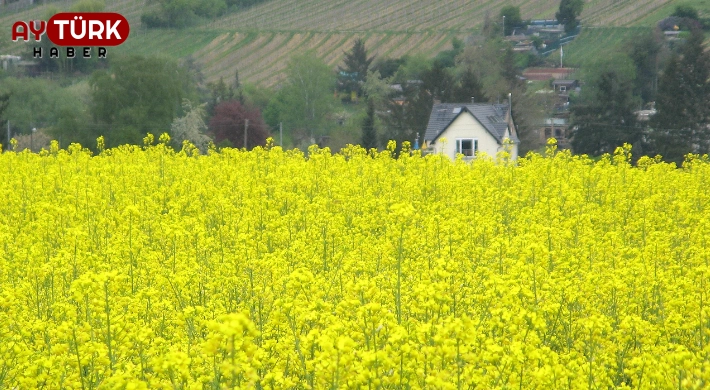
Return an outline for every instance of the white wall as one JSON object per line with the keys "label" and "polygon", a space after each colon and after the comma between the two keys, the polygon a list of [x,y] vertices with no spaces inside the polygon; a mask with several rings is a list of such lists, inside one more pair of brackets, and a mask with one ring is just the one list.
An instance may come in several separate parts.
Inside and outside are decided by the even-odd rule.
{"label": "white wall", "polygon": [[[433,145],[435,153],[441,153],[446,155],[455,160],[456,152],[456,138],[478,139],[478,152],[484,152],[495,159],[497,153],[503,149],[498,143],[496,139],[468,112],[465,112],[452,123],[436,141],[437,142]],[[517,144],[512,145],[511,155],[513,159],[517,158]],[[441,141],[445,137],[445,143]]]}

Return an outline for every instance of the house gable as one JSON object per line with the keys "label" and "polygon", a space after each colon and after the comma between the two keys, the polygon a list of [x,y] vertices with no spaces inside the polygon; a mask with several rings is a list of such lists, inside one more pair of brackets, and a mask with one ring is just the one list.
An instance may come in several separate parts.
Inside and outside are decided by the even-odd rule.
{"label": "house gable", "polygon": [[[445,126],[431,141],[431,143],[435,143],[440,138],[445,138],[450,139],[450,135],[445,135],[452,132],[450,130],[455,123],[457,127],[462,123],[466,123],[469,129],[474,129],[477,136],[484,137],[483,132],[497,143],[498,143],[496,137],[469,111],[464,106],[460,113],[453,118],[450,123]],[[476,122],[471,124],[470,121]]]}
{"label": "house gable", "polygon": [[435,104],[431,112],[427,128],[424,137],[425,142],[433,143],[453,122],[458,117],[466,112],[473,117],[496,139],[498,143],[502,145],[505,138],[506,130],[511,134],[511,140],[517,144],[518,140],[514,130],[509,130],[509,126],[513,126],[508,104],[468,104],[445,103],[441,104]]}
{"label": "house gable", "polygon": [[473,148],[477,153],[485,153],[490,156],[494,157],[501,148],[497,140],[475,117],[469,113],[465,113],[456,117],[449,126],[448,125],[433,143],[434,150],[438,153],[442,153],[451,157],[455,157],[457,152],[461,152],[457,147],[457,140],[472,140]]}

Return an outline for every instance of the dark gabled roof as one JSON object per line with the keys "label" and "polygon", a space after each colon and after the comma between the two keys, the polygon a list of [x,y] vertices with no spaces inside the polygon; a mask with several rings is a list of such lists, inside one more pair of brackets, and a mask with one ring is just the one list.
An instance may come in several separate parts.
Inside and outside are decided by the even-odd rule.
{"label": "dark gabled roof", "polygon": [[557,80],[553,80],[552,84],[555,85],[573,85],[577,83],[577,80],[571,79],[555,79]]}
{"label": "dark gabled roof", "polygon": [[[508,111],[508,104],[490,104],[480,103],[476,104],[456,103],[443,103],[434,105],[430,116],[428,125],[425,133],[424,140],[431,141],[436,140],[455,119],[460,115],[467,112],[473,115],[492,136],[496,139],[499,144],[502,144],[504,138],[505,132],[508,127],[506,120],[506,115]],[[514,132],[512,131],[511,141],[518,142]]]}

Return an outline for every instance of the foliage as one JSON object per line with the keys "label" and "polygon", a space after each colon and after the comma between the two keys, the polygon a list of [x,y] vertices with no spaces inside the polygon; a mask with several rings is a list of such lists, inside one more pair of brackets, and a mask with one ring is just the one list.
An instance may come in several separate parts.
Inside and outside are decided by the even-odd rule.
{"label": "foliage", "polygon": [[303,130],[308,136],[313,137],[316,131],[323,131],[326,118],[332,112],[333,102],[333,93],[335,86],[335,78],[331,68],[313,53],[309,52],[292,57],[286,71],[287,77],[285,86],[278,92],[278,96],[274,97],[268,108],[271,123],[283,122],[285,128]]}
{"label": "foliage", "polygon": [[392,78],[382,78],[378,70],[368,71],[366,81],[363,85],[363,91],[368,100],[372,100],[375,106],[380,106],[395,92],[390,86],[392,83]]}
{"label": "foliage", "polygon": [[406,61],[406,57],[401,57],[396,59],[388,58],[379,58],[375,60],[372,66],[372,71],[378,71],[383,79],[389,78],[395,75],[399,69]]}
{"label": "foliage", "polygon": [[11,92],[6,92],[2,94],[0,94],[0,121],[4,119],[5,119],[4,114],[4,113],[7,108],[9,104],[11,94],[9,93]]}
{"label": "foliage", "polygon": [[[490,39],[478,44],[466,47],[459,59],[459,73],[464,74],[469,71],[483,86],[481,98],[476,97],[476,101],[498,101],[505,98],[516,89],[525,90],[525,85],[520,78],[521,71],[517,64],[519,55],[515,53],[509,43],[499,39]],[[469,96],[465,101],[471,101]]]}
{"label": "foliage", "polygon": [[416,54],[403,57],[404,62],[397,71],[394,77],[394,81],[400,84],[422,79],[424,73],[430,69],[432,65],[432,61],[424,54]]}
{"label": "foliage", "polygon": [[447,68],[451,68],[456,65],[455,61],[458,56],[462,53],[464,48],[464,42],[457,38],[453,38],[451,43],[452,45],[452,49],[440,51],[435,57],[434,62],[440,63],[443,67]]}
{"label": "foliage", "polygon": [[433,105],[433,96],[426,88],[417,83],[412,84],[402,83],[404,101],[398,100],[396,96],[392,96],[386,103],[383,111],[380,116],[383,124],[380,140],[380,145],[388,145],[389,141],[395,141],[398,146],[395,152],[399,153],[402,144],[406,141],[413,145],[417,135],[422,139],[426,129]]}
{"label": "foliage", "polygon": [[449,71],[440,61],[435,61],[431,68],[422,74],[422,88],[430,94],[433,98],[441,101],[442,102],[448,102],[452,101],[456,82],[453,76]]}
{"label": "foliage", "polygon": [[377,134],[375,126],[375,104],[373,100],[369,99],[368,101],[367,114],[363,121],[362,125],[362,129],[361,146],[368,150],[372,148],[377,148]]}
{"label": "foliage", "polygon": [[452,102],[486,102],[488,99],[483,91],[483,86],[477,77],[471,66],[467,66],[459,76],[459,83],[454,87],[452,97]]}
{"label": "foliage", "polygon": [[198,17],[213,18],[223,15],[227,8],[226,0],[157,0],[159,6],[159,10],[152,10],[145,13],[141,16],[141,21],[147,28],[168,27],[183,28],[191,26],[197,23]]}
{"label": "foliage", "polygon": [[563,24],[566,32],[572,32],[579,24],[578,16],[582,13],[584,5],[584,0],[561,0],[560,3],[559,9],[555,16],[559,23]]}
{"label": "foliage", "polygon": [[12,389],[59,388],[427,388],[586,389],[590,387],[655,389],[702,388],[710,381],[707,252],[710,162],[696,156],[681,170],[645,157],[636,168],[628,164],[628,147],[595,161],[550,148],[547,157],[533,155],[514,166],[481,159],[469,164],[435,155],[392,158],[390,149],[369,157],[363,148],[351,147],[336,155],[314,147],[308,156],[278,147],[220,151],[197,157],[165,147],[164,141],[155,146],[105,149],[97,157],[75,145],[63,151],[53,145],[43,153],[2,153],[0,159],[0,189],[4,195],[0,210],[0,387]]}
{"label": "foliage", "polygon": [[362,95],[362,85],[366,80],[367,74],[374,57],[368,57],[364,42],[358,38],[354,43],[350,51],[346,53],[343,60],[344,66],[338,66],[338,90],[350,93],[355,91],[359,97]]}
{"label": "foliage", "polygon": [[663,45],[663,38],[658,31],[653,31],[648,33],[629,43],[630,48],[629,55],[633,61],[635,66],[634,94],[641,97],[644,102],[648,102],[655,101],[656,83],[657,78],[662,55]]}
{"label": "foliage", "polygon": [[188,141],[202,151],[205,152],[211,139],[206,135],[207,127],[204,121],[206,102],[198,106],[194,106],[188,99],[183,99],[183,110],[185,113],[183,117],[177,118],[172,122],[170,134],[175,144],[179,150],[184,141]]}
{"label": "foliage", "polygon": [[710,153],[710,130],[708,126],[710,122],[710,84],[707,80],[710,76],[710,55],[704,51],[703,41],[704,37],[701,30],[696,29],[683,47],[679,56],[674,56],[667,65],[660,79],[656,102],[657,114],[653,117],[651,137],[655,147],[656,152],[661,154],[669,160],[678,163],[682,162],[685,154],[690,153]]}
{"label": "foliage", "polygon": [[697,20],[699,20],[699,16],[698,12],[692,5],[688,4],[677,4],[672,16],[683,18],[687,18]]}
{"label": "foliage", "polygon": [[500,12],[499,17],[500,19],[504,19],[504,35],[508,36],[512,34],[513,30],[516,28],[520,28],[526,26],[522,18],[521,19],[520,7],[511,5],[503,7]]}
{"label": "foliage", "polygon": [[159,134],[168,130],[180,107],[181,99],[186,95],[183,71],[175,62],[158,58],[136,56],[132,55],[115,59],[110,72],[98,71],[93,74],[90,81],[92,96],[91,112],[100,134],[106,138],[107,146],[115,146],[125,144],[140,144],[146,133]]}
{"label": "foliage", "polygon": [[222,102],[236,100],[243,104],[245,103],[245,99],[243,93],[238,77],[238,72],[233,83],[228,86],[224,81],[224,77],[220,77],[218,82],[207,83],[207,87],[210,95],[207,107],[207,113],[213,115],[215,107]]}
{"label": "foliage", "polygon": [[603,72],[595,83],[585,88],[585,95],[583,100],[572,105],[571,109],[572,119],[571,125],[574,129],[572,145],[575,153],[586,154],[597,156],[607,153],[611,153],[618,147],[626,143],[638,145],[642,138],[642,128],[637,124],[634,112],[635,104],[631,95],[632,84],[613,71]]}
{"label": "foliage", "polygon": [[227,139],[234,147],[244,148],[244,132],[247,131],[247,150],[256,146],[265,144],[269,133],[258,109],[248,107],[237,101],[226,101],[219,104],[215,107],[214,114],[209,123],[209,128],[217,144]]}
{"label": "foliage", "polygon": [[9,77],[0,81],[0,90],[9,92],[9,97],[3,119],[11,121],[12,133],[28,134],[32,128],[43,128],[55,125],[63,118],[76,115],[84,108],[77,96],[67,90],[62,88],[55,82],[49,80],[36,78],[28,78],[20,79]]}

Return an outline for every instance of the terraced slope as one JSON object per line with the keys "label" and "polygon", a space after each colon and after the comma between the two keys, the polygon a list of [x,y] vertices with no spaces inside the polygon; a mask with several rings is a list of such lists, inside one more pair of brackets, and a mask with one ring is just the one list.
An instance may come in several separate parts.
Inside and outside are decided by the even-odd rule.
{"label": "terraced slope", "polygon": [[[107,10],[122,13],[130,22],[133,30],[126,44],[109,52],[129,52],[143,54],[162,54],[178,58],[192,55],[202,64],[208,80],[232,76],[237,69],[244,81],[270,86],[277,84],[283,77],[282,72],[292,54],[306,50],[314,50],[333,67],[342,60],[343,54],[357,37],[365,39],[367,48],[379,56],[398,56],[410,53],[424,53],[430,55],[447,48],[452,37],[461,37],[477,32],[487,16],[495,18],[503,4],[519,5],[525,18],[553,18],[560,0],[514,0],[506,2],[489,0],[273,0],[247,10],[231,14],[188,30],[145,30],[140,27],[140,16],[149,4],[146,0],[107,0]],[[587,26],[652,26],[656,21],[669,14],[677,1],[669,0],[588,0],[582,18]],[[61,0],[22,11],[4,14],[0,6],[0,53],[18,53],[22,47],[9,41],[10,25],[15,21],[41,18],[50,6],[66,10],[73,1]],[[570,47],[587,55],[596,55],[605,48],[592,39],[587,42],[596,49],[586,50],[584,46]],[[629,34],[627,29],[621,29],[611,33],[611,37],[597,35],[599,39],[618,39]],[[703,0],[690,0],[703,14],[708,7]],[[591,36],[600,32],[590,32]]]}

